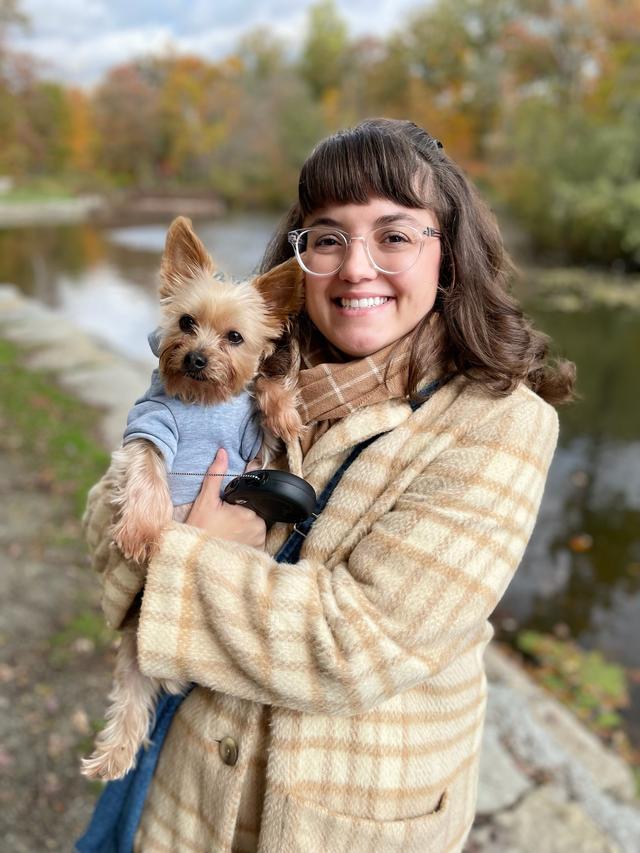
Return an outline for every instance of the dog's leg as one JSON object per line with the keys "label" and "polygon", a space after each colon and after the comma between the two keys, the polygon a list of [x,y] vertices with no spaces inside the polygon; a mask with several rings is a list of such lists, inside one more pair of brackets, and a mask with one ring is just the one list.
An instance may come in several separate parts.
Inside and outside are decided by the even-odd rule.
{"label": "dog's leg", "polygon": [[126,557],[140,563],[149,559],[155,550],[162,528],[171,521],[173,509],[168,486],[166,468],[163,458],[156,447],[142,438],[131,442],[113,453],[114,468],[117,475],[113,501],[119,511],[113,532],[115,542]]}
{"label": "dog's leg", "polygon": [[124,629],[118,651],[112,692],[109,697],[110,703],[106,713],[106,725],[96,738],[96,747],[90,758],[82,760],[82,774],[89,778],[98,778],[109,780],[121,778],[134,766],[136,756],[141,745],[149,746],[148,734],[153,724],[155,707],[161,683],[156,679],[143,676],[139,669],[137,659],[136,626],[130,625]]}
{"label": "dog's leg", "polygon": [[259,376],[255,382],[255,394],[257,406],[261,412],[264,425],[272,432],[284,441],[288,442],[296,439],[304,428],[300,415],[296,407],[297,393],[294,386],[285,381]]}

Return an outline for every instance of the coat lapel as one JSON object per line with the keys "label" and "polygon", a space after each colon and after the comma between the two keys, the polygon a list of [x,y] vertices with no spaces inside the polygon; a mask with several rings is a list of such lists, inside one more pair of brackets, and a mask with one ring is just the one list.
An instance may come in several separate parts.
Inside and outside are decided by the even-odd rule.
{"label": "coat lapel", "polygon": [[317,440],[303,460],[301,468],[303,477],[309,478],[320,464],[333,457],[339,457],[361,442],[375,435],[390,431],[411,416],[411,407],[405,400],[392,399],[368,406],[342,418]]}

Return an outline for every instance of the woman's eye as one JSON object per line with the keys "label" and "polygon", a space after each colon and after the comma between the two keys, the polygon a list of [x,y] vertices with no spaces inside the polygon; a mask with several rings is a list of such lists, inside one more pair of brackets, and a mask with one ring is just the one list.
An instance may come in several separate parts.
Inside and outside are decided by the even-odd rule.
{"label": "woman's eye", "polygon": [[398,231],[392,232],[387,232],[381,235],[381,242],[391,244],[405,243],[410,242],[410,239],[406,233]]}
{"label": "woman's eye", "polygon": [[182,332],[189,334],[194,333],[196,329],[196,322],[194,318],[189,315],[184,315],[180,317],[179,326]]}
{"label": "woman's eye", "polygon": [[337,236],[329,234],[331,235],[324,235],[316,239],[314,244],[314,248],[331,248],[340,245],[341,243],[340,239]]}
{"label": "woman's eye", "polygon": [[231,344],[236,345],[242,344],[244,340],[242,336],[238,331],[232,330],[227,335],[227,339]]}

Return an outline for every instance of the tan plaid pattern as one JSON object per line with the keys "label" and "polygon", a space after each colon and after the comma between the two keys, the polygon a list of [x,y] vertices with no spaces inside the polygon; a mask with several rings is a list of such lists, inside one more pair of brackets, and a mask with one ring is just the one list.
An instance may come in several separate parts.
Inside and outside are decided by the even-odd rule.
{"label": "tan plaid pattern", "polygon": [[[347,361],[334,360],[341,355],[318,333],[312,333],[311,338],[301,352],[302,369],[298,372],[298,410],[305,428],[300,439],[301,452],[305,455],[314,443],[339,419],[362,408],[384,400],[407,397],[407,381],[413,333],[377,352],[364,358]],[[432,377],[424,376],[424,384]],[[438,320],[435,314],[432,325]]]}
{"label": "tan plaid pattern", "polygon": [[322,363],[312,368],[300,370],[298,377],[299,410],[304,423],[341,418],[365,406],[387,399],[406,396],[406,380],[412,339],[404,338],[399,344],[395,343],[377,353],[360,360],[342,363]]}
{"label": "tan plaid pattern", "polygon": [[[278,525],[270,532],[266,552],[208,537],[187,525],[171,525],[148,572],[139,628],[140,667],[149,675],[187,678],[200,685],[181,706],[162,752],[136,840],[137,851],[260,851],[264,853],[427,853],[461,850],[474,817],[478,764],[486,691],[481,655],[492,633],[487,619],[513,575],[532,530],[557,438],[557,413],[523,385],[499,400],[459,376],[441,389],[414,414],[403,400],[387,400],[347,415],[319,438],[304,458],[290,447],[290,459],[319,491],[357,441],[390,429],[351,465],[307,539],[298,565],[276,564],[271,557],[288,533]],[[125,591],[136,588],[127,564],[114,561],[105,543],[105,489],[100,485],[92,491],[87,519],[98,568],[103,570],[105,606],[113,621],[126,612]],[[217,742],[229,734],[238,741],[239,757],[234,768],[221,763]]]}

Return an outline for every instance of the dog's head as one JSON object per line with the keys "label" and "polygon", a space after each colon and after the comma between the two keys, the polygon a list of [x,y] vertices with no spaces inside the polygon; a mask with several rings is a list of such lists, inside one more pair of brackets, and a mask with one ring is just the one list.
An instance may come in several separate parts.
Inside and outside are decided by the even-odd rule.
{"label": "dog's head", "polygon": [[188,402],[209,404],[229,399],[242,391],[256,374],[261,359],[270,354],[292,315],[301,308],[304,276],[293,258],[252,281],[236,283],[217,277],[214,262],[193,230],[190,220],[179,216],[169,227],[160,272],[161,323],[160,334],[160,370],[167,392]]}

